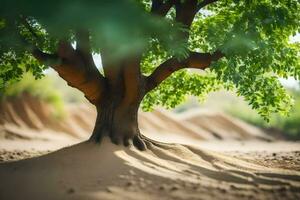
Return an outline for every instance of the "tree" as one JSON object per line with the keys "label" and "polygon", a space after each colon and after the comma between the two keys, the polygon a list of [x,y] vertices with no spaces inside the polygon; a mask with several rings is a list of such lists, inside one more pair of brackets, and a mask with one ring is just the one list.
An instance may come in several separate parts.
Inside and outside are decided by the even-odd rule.
{"label": "tree", "polygon": [[[128,146],[131,142],[142,151],[153,142],[142,135],[138,129],[137,113],[141,102],[144,109],[150,109],[155,105],[174,107],[184,100],[187,94],[203,98],[208,93],[221,88],[234,89],[241,95],[266,119],[273,112],[287,113],[292,101],[278,81],[278,77],[300,77],[299,44],[288,43],[290,36],[299,32],[300,14],[300,3],[296,0],[248,0],[244,1],[232,0],[152,0],[88,1],[79,0],[69,1],[21,1],[5,0],[1,2],[0,31],[0,51],[1,59],[0,80],[2,88],[21,77],[24,71],[30,71],[38,78],[48,66],[54,69],[68,84],[84,93],[86,98],[97,107],[97,120],[90,140],[100,142],[103,136],[108,136],[113,143]],[[102,59],[103,69],[99,72],[93,60],[94,53],[100,53]]]}

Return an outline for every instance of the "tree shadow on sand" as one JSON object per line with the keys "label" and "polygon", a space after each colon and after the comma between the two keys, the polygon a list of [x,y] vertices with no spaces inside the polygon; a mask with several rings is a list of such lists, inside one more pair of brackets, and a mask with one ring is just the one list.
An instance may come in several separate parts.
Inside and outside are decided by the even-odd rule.
{"label": "tree shadow on sand", "polygon": [[101,145],[87,142],[64,148],[46,155],[14,162],[8,162],[0,164],[0,199],[103,199],[117,199],[121,198],[132,199],[142,199],[172,198],[175,194],[179,199],[222,198],[224,192],[230,197],[239,199],[243,197],[271,197],[279,192],[287,197],[294,198],[300,196],[300,173],[296,171],[266,167],[226,155],[193,147],[176,144],[166,144],[154,143],[148,151],[139,151],[133,147],[129,148],[115,145],[104,139]]}

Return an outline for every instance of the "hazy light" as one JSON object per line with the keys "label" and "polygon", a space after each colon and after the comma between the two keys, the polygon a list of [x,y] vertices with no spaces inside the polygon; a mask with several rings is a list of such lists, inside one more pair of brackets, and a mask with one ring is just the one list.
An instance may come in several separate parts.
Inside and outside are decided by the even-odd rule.
{"label": "hazy light", "polygon": [[98,69],[102,69],[103,68],[102,64],[102,60],[100,54],[93,54],[93,57],[95,64]]}
{"label": "hazy light", "polygon": [[290,38],[290,42],[293,43],[300,42],[300,33],[297,33],[295,36],[291,36]]}
{"label": "hazy light", "polygon": [[281,78],[279,79],[283,86],[287,87],[288,88],[300,89],[300,86],[299,81],[298,81],[292,77],[287,78],[289,79],[285,79]]}

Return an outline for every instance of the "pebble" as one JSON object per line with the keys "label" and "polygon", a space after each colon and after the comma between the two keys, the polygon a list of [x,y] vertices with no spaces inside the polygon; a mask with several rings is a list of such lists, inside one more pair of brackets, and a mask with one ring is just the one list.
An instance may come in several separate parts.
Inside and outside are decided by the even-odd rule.
{"label": "pebble", "polygon": [[227,190],[223,188],[219,188],[219,190],[223,193],[227,193]]}
{"label": "pebble", "polygon": [[199,186],[198,185],[194,185],[193,188],[193,190],[198,190]]}
{"label": "pebble", "polygon": [[110,193],[112,193],[113,192],[111,188],[110,187],[106,187],[106,191]]}
{"label": "pebble", "polygon": [[166,188],[166,186],[165,185],[161,185],[161,187],[160,185],[158,189],[161,190],[165,190]]}
{"label": "pebble", "polygon": [[172,186],[170,190],[173,191],[178,190],[180,187],[179,186],[175,184],[175,185]]}
{"label": "pebble", "polygon": [[230,185],[230,188],[233,189],[239,189],[234,185]]}
{"label": "pebble", "polygon": [[76,192],[75,191],[73,188],[69,188],[67,191],[68,194],[72,194]]}
{"label": "pebble", "polygon": [[133,181],[128,181],[126,184],[126,186],[131,186],[135,184],[135,182]]}

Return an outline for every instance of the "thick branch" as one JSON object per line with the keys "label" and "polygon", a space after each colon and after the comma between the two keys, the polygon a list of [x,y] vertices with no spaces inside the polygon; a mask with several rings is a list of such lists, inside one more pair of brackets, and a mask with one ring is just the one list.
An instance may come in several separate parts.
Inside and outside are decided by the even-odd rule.
{"label": "thick branch", "polygon": [[[45,53],[33,44],[30,44],[31,48],[31,52],[34,57],[40,62],[51,67],[58,72],[58,73],[69,85],[78,89],[84,93],[86,98],[92,103],[95,104],[100,100],[105,85],[105,81],[104,77],[100,74],[95,65],[90,51],[90,46],[89,37],[88,33],[84,32],[78,32],[76,35],[78,47],[75,51],[69,42],[64,41],[60,41],[57,52],[58,53],[52,54]],[[38,41],[40,39],[35,32],[32,26],[30,25],[25,17],[21,16],[22,23],[31,33]]]}
{"label": "thick branch", "polygon": [[175,3],[175,0],[170,0],[166,1],[162,0],[152,0],[151,13],[156,14],[156,15],[164,17]]}
{"label": "thick branch", "polygon": [[96,104],[100,99],[104,89],[105,81],[102,77],[99,72],[97,73],[90,73],[90,71],[86,70],[84,66],[84,63],[72,47],[71,45],[65,42],[60,42],[57,54],[48,54],[43,52],[36,48],[32,51],[32,55],[38,60],[42,63],[51,66],[69,85],[78,89],[84,93],[86,98],[92,103]]}
{"label": "thick branch", "polygon": [[185,59],[180,61],[179,60],[175,58],[171,58],[166,61],[157,67],[151,75],[147,77],[146,87],[146,91],[148,92],[156,87],[163,81],[170,76],[174,72],[184,68],[192,68],[203,69],[201,70],[208,68],[212,62],[217,60],[224,56],[223,55],[220,51],[216,51],[216,52],[212,54],[206,53],[201,53],[191,52],[188,58]]}
{"label": "thick branch", "polygon": [[51,54],[45,53],[38,49],[39,48],[34,48],[32,52],[32,55],[39,61],[44,64],[48,66],[54,66],[59,65],[63,62],[62,61],[58,56],[57,54]]}
{"label": "thick branch", "polygon": [[189,28],[198,10],[197,3],[199,1],[195,0],[186,0],[184,1],[177,1],[175,5],[176,11],[176,16],[175,20],[180,23],[181,23],[186,27],[184,28]]}
{"label": "thick branch", "polygon": [[[176,12],[176,16],[175,20],[180,23],[188,30],[189,30],[194,19],[196,15],[199,10],[207,5],[217,1],[218,0],[203,0],[202,2],[198,3],[198,0],[189,0],[181,1],[177,0],[175,4]],[[187,41],[189,36],[189,31],[184,31],[186,32],[182,32],[182,35],[183,39]]]}
{"label": "thick branch", "polygon": [[139,95],[141,91],[139,91],[141,87],[143,77],[140,70],[140,56],[136,56],[124,62],[124,78],[125,94],[123,102],[124,105],[129,105],[133,103],[136,103],[139,99]]}

